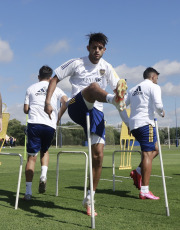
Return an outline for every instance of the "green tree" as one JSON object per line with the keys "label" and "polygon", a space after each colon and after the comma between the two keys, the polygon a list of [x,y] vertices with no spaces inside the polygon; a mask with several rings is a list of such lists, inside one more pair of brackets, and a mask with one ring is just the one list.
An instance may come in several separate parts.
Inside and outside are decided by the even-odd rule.
{"label": "green tree", "polygon": [[10,120],[8,125],[7,134],[8,136],[12,136],[12,137],[16,138],[16,144],[19,145],[23,146],[25,142],[25,130],[26,126],[21,124],[21,122],[15,119],[11,119],[13,120]]}

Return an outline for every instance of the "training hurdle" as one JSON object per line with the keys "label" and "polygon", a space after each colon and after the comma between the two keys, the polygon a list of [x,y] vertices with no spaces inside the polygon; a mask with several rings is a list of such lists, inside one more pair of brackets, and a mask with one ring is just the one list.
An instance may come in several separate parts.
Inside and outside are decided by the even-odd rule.
{"label": "training hurdle", "polygon": [[56,196],[58,196],[58,189],[59,173],[59,161],[60,155],[64,153],[69,154],[84,154],[85,158],[85,175],[84,190],[84,198],[86,197],[87,187],[87,179],[88,163],[88,157],[86,153],[87,152],[81,151],[60,151],[57,155],[57,159],[56,174]]}
{"label": "training hurdle", "polygon": [[0,155],[13,156],[19,156],[20,158],[20,164],[19,171],[18,182],[16,195],[15,208],[16,209],[18,208],[19,194],[20,190],[21,178],[22,174],[22,170],[23,158],[21,154],[15,153],[2,153],[1,151],[4,144],[4,143],[6,136],[8,124],[10,116],[10,114],[9,113],[5,113],[6,107],[7,107],[6,104],[3,103],[3,104],[5,107],[5,108],[2,114],[2,132],[0,132],[0,139],[2,139],[3,140],[1,145],[0,148]]}
{"label": "training hurdle", "polygon": [[[117,153],[121,153],[122,155],[122,152],[126,152],[127,153],[132,152],[130,153],[135,152],[137,152],[141,154],[141,151],[135,150],[116,150],[118,151],[114,151],[112,155],[112,162],[113,176],[113,191],[115,191],[115,177],[123,177],[121,176],[116,176],[115,173],[115,154]],[[125,177],[128,178],[130,177]]]}
{"label": "training hurdle", "polygon": [[19,196],[20,188],[21,180],[22,172],[23,158],[21,154],[15,153],[0,153],[0,155],[3,155],[10,156],[8,155],[13,156],[19,156],[20,158],[20,164],[19,171],[18,182],[16,195],[15,208],[16,210],[18,207]]}

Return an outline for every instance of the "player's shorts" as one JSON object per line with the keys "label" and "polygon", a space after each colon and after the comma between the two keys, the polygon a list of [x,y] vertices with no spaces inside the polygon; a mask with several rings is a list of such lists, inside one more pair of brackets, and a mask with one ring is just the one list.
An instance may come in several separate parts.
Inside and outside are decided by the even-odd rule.
{"label": "player's shorts", "polygon": [[36,124],[28,123],[27,130],[27,151],[29,155],[37,155],[37,154],[40,150],[44,152],[46,152],[49,148],[53,139],[54,133],[55,133],[55,129],[49,126],[41,124]]}
{"label": "player's shorts", "polygon": [[132,130],[131,132],[132,134],[140,144],[141,148],[141,151],[146,151],[144,152],[153,151],[155,150],[155,144],[157,141],[157,139],[155,127],[152,127],[152,125],[148,125],[141,127],[137,129]]}
{"label": "player's shorts", "polygon": [[71,119],[76,123],[82,126],[87,137],[86,115],[86,113],[89,112],[90,118],[90,132],[95,134],[97,135],[105,140],[105,127],[104,116],[103,112],[100,111],[94,107],[90,110],[89,111],[83,99],[81,92],[78,93],[78,94],[69,101],[68,108],[68,113]]}

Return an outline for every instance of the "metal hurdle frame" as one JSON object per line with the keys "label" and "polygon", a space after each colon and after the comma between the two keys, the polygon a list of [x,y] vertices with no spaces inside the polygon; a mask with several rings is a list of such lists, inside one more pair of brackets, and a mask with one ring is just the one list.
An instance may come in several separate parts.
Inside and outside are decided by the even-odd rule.
{"label": "metal hurdle frame", "polygon": [[87,112],[86,115],[87,131],[88,144],[89,160],[89,171],[90,177],[89,175],[90,181],[90,186],[91,202],[91,228],[94,229],[95,229],[95,220],[94,203],[93,186],[93,181],[92,164],[92,158],[91,143],[90,126],[90,119],[89,112]]}
{"label": "metal hurdle frame", "polygon": [[85,158],[85,175],[84,190],[84,198],[86,197],[87,189],[87,179],[88,163],[88,157],[86,153],[87,152],[81,151],[60,151],[57,155],[57,160],[56,175],[56,196],[58,196],[58,189],[59,173],[59,158],[62,153],[78,154],[84,154]]}
{"label": "metal hurdle frame", "polygon": [[167,216],[170,216],[169,208],[168,203],[167,193],[166,186],[164,171],[162,156],[160,141],[158,127],[157,119],[155,118],[154,120],[155,124],[157,139],[159,151],[160,162],[161,168],[162,177],[164,192],[165,201],[166,213]]}
{"label": "metal hurdle frame", "polygon": [[[113,175],[113,191],[115,191],[115,177],[123,177],[121,176],[116,176],[115,173],[115,156],[114,158],[115,154],[115,153],[120,152],[118,153],[125,152],[139,152],[141,156],[141,151],[135,150],[116,150],[118,151],[114,151],[112,155],[112,161]],[[127,178],[129,178],[128,176]]]}
{"label": "metal hurdle frame", "polygon": [[18,182],[16,195],[15,206],[15,210],[17,210],[18,206],[19,196],[20,188],[21,180],[22,172],[23,158],[21,154],[13,153],[2,153],[1,151],[0,155],[5,155],[9,156],[7,155],[14,156],[19,156],[20,158],[20,166],[19,171]]}

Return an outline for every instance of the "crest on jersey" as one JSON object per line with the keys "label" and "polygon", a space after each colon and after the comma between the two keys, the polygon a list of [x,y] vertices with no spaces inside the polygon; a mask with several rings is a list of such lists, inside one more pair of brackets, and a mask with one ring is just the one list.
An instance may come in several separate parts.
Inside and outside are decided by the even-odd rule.
{"label": "crest on jersey", "polygon": [[100,74],[102,77],[105,73],[105,69],[100,69]]}

